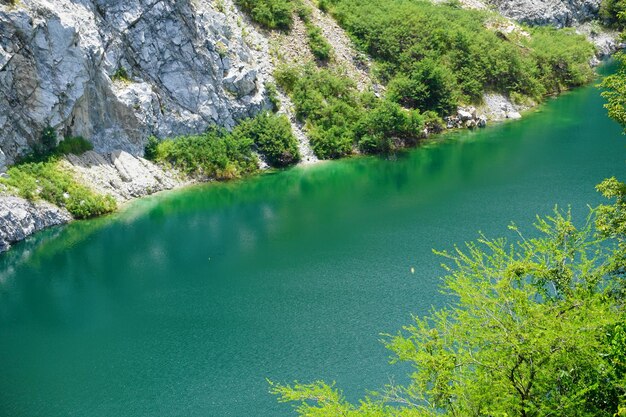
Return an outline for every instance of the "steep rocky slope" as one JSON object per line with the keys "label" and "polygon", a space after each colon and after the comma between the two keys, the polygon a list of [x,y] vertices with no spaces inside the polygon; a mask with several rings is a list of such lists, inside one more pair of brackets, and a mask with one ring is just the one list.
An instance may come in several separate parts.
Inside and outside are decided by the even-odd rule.
{"label": "steep rocky slope", "polygon": [[106,152],[122,149],[140,155],[148,135],[165,136],[201,132],[214,123],[229,127],[239,118],[254,114],[268,105],[263,84],[270,73],[267,51],[256,40],[259,36],[252,27],[242,25],[230,1],[210,2],[186,0],[173,1],[153,0],[21,0],[14,7],[0,2],[0,159],[0,165],[12,162],[37,142],[43,128],[49,125],[67,135],[82,135],[92,141],[97,151]]}
{"label": "steep rocky slope", "polygon": [[514,20],[532,25],[553,25],[559,27],[566,27],[571,26],[588,21],[597,17],[601,2],[601,0],[488,0],[487,3],[493,5],[501,14]]}
{"label": "steep rocky slope", "polygon": [[[12,5],[5,0],[0,0],[0,171],[38,144],[44,127],[52,126],[62,135],[82,135],[93,143],[96,151],[66,158],[64,165],[98,193],[112,195],[120,202],[158,191],[182,186],[186,182],[141,158],[147,138],[151,135],[162,137],[202,132],[213,123],[231,128],[238,119],[253,115],[271,106],[265,84],[271,81],[274,66],[282,63],[299,63],[303,57],[310,58],[303,21],[296,17],[292,33],[270,32],[257,29],[234,5],[232,0],[21,0]],[[534,25],[576,26],[596,40],[605,53],[614,50],[611,36],[597,35],[587,22],[597,16],[600,0],[460,0],[466,8],[495,8],[510,19]],[[0,253],[11,244],[42,228],[72,220],[68,212],[45,203],[32,203],[17,197],[0,195]],[[345,68],[363,90],[373,84],[376,91],[383,89],[374,83],[369,73],[369,60],[353,48],[347,35],[329,15],[320,12],[310,0],[304,0],[312,9],[312,21],[335,49],[335,60],[330,64]],[[290,116],[304,162],[316,162],[301,122],[296,121],[290,98],[279,92],[281,111]],[[493,120],[517,115],[518,109],[505,96],[485,95],[485,107],[478,110]],[[521,30],[513,22],[506,20],[508,30]]]}

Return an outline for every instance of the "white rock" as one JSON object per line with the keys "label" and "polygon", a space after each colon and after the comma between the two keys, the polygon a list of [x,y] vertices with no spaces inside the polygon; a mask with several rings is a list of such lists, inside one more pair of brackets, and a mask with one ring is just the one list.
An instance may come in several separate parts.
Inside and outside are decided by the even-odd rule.
{"label": "white rock", "polygon": [[[151,135],[166,136],[204,132],[211,123],[232,127],[237,119],[253,115],[270,106],[263,86],[272,73],[268,41],[251,27],[246,27],[245,40],[232,0],[222,0],[227,14],[215,10],[214,2],[131,0],[21,0],[18,7],[9,7],[0,3],[0,133],[0,146],[9,164],[38,143],[42,129],[49,125],[66,134],[81,135],[92,141],[97,151],[106,152],[121,149],[135,155],[142,154],[146,139]],[[110,80],[120,67],[125,67],[131,80]],[[237,68],[234,79],[224,79],[224,69]],[[226,50],[228,57],[221,57]]]}
{"label": "white rock", "polygon": [[457,112],[458,115],[461,120],[462,121],[466,121],[472,119],[472,113],[469,111],[461,109],[460,108]]}
{"label": "white rock", "polygon": [[517,21],[531,25],[550,25],[560,27],[567,27],[593,19],[597,17],[599,11],[601,0],[491,0],[486,2],[493,4],[501,14]]}
{"label": "white rock", "polygon": [[5,196],[0,196],[0,252],[7,251],[12,243],[22,240],[28,236],[44,228],[69,222],[72,218],[70,214],[65,210],[45,202],[41,201],[33,203],[19,197]]}
{"label": "white rock", "polygon": [[83,182],[99,194],[112,195],[118,202],[122,203],[131,199],[154,193],[163,190],[171,189],[183,185],[184,181],[176,177],[173,173],[165,171],[153,163],[142,158],[134,156],[124,151],[115,151],[108,155],[103,155],[93,151],[88,151],[81,155],[66,155],[64,162],[67,167],[77,173]]}

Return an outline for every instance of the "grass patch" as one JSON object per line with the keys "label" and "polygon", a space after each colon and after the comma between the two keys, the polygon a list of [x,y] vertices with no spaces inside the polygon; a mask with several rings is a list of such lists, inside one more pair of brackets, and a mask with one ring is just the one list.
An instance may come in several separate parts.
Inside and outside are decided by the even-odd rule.
{"label": "grass patch", "polygon": [[40,199],[45,200],[60,207],[64,207],[77,219],[91,218],[112,212],[116,209],[116,201],[110,196],[102,196],[97,194],[77,181],[71,173],[63,168],[56,157],[51,157],[48,161],[23,163],[8,168],[7,177],[0,178],[0,182],[18,195],[28,200],[33,201]]}

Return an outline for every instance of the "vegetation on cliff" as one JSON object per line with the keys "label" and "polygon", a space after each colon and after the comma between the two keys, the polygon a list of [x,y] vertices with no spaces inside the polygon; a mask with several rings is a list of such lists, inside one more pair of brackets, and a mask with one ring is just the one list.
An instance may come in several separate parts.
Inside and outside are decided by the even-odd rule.
{"label": "vegetation on cliff", "polygon": [[215,127],[200,135],[186,136],[162,140],[151,138],[146,148],[146,157],[159,163],[171,166],[193,177],[220,180],[238,178],[257,172],[259,165],[258,159],[253,150],[258,149],[266,158],[268,163],[274,166],[281,167],[296,163],[300,158],[297,147],[297,142],[291,130],[291,126],[285,116],[266,113],[262,113],[256,117],[243,121],[231,132]]}
{"label": "vegetation on cliff", "polygon": [[71,153],[79,154],[92,149],[92,144],[81,137],[68,137],[55,146],[57,139],[53,129],[48,128],[43,131],[40,148],[21,162],[9,168],[5,176],[0,179],[0,183],[7,187],[8,191],[31,201],[42,199],[56,205],[67,209],[74,218],[79,219],[91,218],[112,212],[116,209],[116,201],[110,196],[104,196],[95,193],[75,178],[73,174],[61,165],[60,156]]}
{"label": "vegetation on cliff", "polygon": [[424,115],[415,110],[407,110],[395,103],[380,99],[371,93],[358,91],[354,82],[345,74],[329,69],[319,69],[312,65],[279,69],[275,75],[278,82],[290,95],[295,105],[296,117],[302,121],[306,121],[311,145],[317,156],[324,159],[338,158],[352,153],[355,146],[365,153],[375,153],[388,152],[412,144],[425,135],[423,131],[426,123],[437,119],[432,114]]}
{"label": "vegetation on cliff", "polygon": [[550,28],[536,28],[514,29],[511,24],[491,12],[459,9],[452,6],[438,5],[423,1],[385,0],[358,1],[354,0],[330,0],[330,11],[340,24],[351,35],[357,46],[368,53],[376,60],[378,74],[382,81],[389,84],[392,97],[401,104],[424,111],[433,110],[442,115],[452,112],[459,102],[480,102],[483,91],[492,90],[508,94],[517,93],[539,100],[545,95],[555,93],[567,88],[584,84],[592,79],[593,73],[588,63],[595,49],[584,38],[570,30],[558,30]]}
{"label": "vegetation on cliff", "polygon": [[[373,75],[387,88],[385,93],[360,92],[351,77],[338,62],[329,61],[332,49],[319,27],[313,26],[310,7],[300,1],[291,1],[294,18],[299,17],[307,28],[307,42],[318,62],[319,70],[314,64],[291,67],[284,65],[274,73],[278,83],[294,102],[298,119],[304,123],[314,152],[320,159],[337,158],[359,151],[370,153],[387,152],[417,143],[424,135],[424,127],[439,118],[454,114],[460,104],[480,103],[485,92],[499,92],[521,102],[542,100],[546,96],[591,81],[594,75],[589,63],[595,48],[581,36],[572,31],[549,28],[521,28],[493,12],[461,9],[451,4],[434,4],[424,1],[390,0],[328,0],[317,4],[320,9],[331,14],[349,35],[356,47],[374,59]],[[364,133],[362,127],[368,117],[379,118],[386,114],[385,131]]]}

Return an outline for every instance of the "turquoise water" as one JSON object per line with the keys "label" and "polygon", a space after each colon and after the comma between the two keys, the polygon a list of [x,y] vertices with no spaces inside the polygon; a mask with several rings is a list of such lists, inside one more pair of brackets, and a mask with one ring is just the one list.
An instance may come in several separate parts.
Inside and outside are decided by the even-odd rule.
{"label": "turquoise water", "polygon": [[589,86],[552,101],[521,121],[474,132],[462,132],[394,158],[360,158],[283,171],[240,182],[195,187],[138,201],[122,214],[43,232],[0,257],[0,416],[289,416],[291,408],[269,396],[266,378],[280,382],[321,380],[336,381],[351,400],[394,379],[402,382],[406,368],[387,365],[388,354],[379,341],[381,332],[394,332],[410,320],[410,314],[423,314],[447,301],[438,291],[441,261],[430,250],[445,249],[475,238],[479,230],[492,237],[506,234],[509,221],[528,229],[536,213],[550,213],[555,204],[570,206],[579,220],[587,213],[587,206],[601,202],[593,188],[602,178],[613,175],[624,177],[625,143],[618,126],[606,118],[597,89]]}

